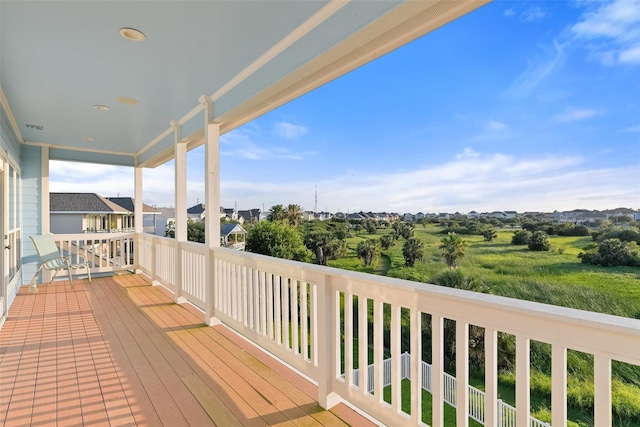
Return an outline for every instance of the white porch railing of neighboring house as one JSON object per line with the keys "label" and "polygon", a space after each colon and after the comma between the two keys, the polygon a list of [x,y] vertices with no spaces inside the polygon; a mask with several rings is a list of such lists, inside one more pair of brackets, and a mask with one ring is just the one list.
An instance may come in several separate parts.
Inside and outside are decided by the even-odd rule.
{"label": "white porch railing of neighboring house", "polygon": [[[92,234],[115,233],[135,233],[135,227],[126,227],[128,228],[123,228],[101,229],[98,230],[94,229],[87,229],[82,232],[85,234]],[[156,230],[156,226],[143,226],[143,233],[149,233],[153,234]]]}
{"label": "white porch railing of neighboring house", "polygon": [[[483,425],[485,418],[485,394],[486,393],[468,384],[469,396],[469,417]],[[514,407],[498,399],[497,404],[498,421],[497,427],[516,427],[516,411]],[[456,389],[457,387],[456,378],[444,371],[444,402],[452,407],[456,408]],[[430,393],[432,392],[432,365],[423,361],[421,363],[421,385],[422,389]],[[411,380],[411,358],[410,353],[404,352],[401,356],[401,379],[407,379]],[[391,386],[391,373],[392,359],[388,358],[383,361],[383,387]],[[375,364],[369,364],[367,368],[368,388],[369,393],[374,393],[375,369]],[[550,427],[550,424],[537,419],[534,417],[530,417],[530,427]],[[359,386],[359,369],[353,369],[353,378],[355,386]]]}
{"label": "white porch railing of neighboring house", "polygon": [[131,269],[134,269],[134,247],[135,233],[108,234],[102,233],[95,233],[93,234],[55,234],[54,238],[60,250],[62,255],[68,257],[74,263],[88,262],[92,273],[100,273]]}
{"label": "white porch railing of neighboring house", "polygon": [[[567,348],[587,353],[594,356],[594,419],[597,426],[611,425],[612,420],[611,369],[612,359],[640,366],[640,320],[619,317],[565,308],[290,261],[224,248],[207,249],[205,245],[138,233],[135,237],[135,261],[129,268],[137,268],[149,276],[155,284],[161,284],[175,292],[177,301],[188,301],[202,309],[210,323],[221,322],[298,370],[317,384],[320,405],[328,407],[343,399],[387,425],[422,425],[422,390],[426,382],[431,388],[434,425],[441,424],[445,401],[456,402],[456,419],[483,418],[485,425],[543,426],[532,422],[529,412],[530,340],[552,344],[552,425],[564,425],[566,417],[567,381]],[[516,403],[517,411],[504,404],[498,405],[497,377],[498,373],[497,331],[514,334],[516,343]],[[469,324],[485,328],[485,395],[470,391],[468,378]],[[444,374],[444,318],[455,321],[456,370],[455,377]],[[372,347],[374,366],[390,365],[389,370],[375,369],[371,380],[367,369],[353,373],[355,336],[360,349]],[[423,314],[430,314],[432,358],[431,373],[421,367]],[[410,415],[403,413],[401,403],[401,383],[404,374],[417,379],[410,387]],[[96,235],[95,239],[120,239],[124,242],[133,242],[132,235]],[[401,336],[409,334],[409,356],[401,355]],[[359,366],[368,366],[368,353],[362,350],[357,356]],[[384,401],[384,384],[391,386],[391,405]],[[410,318],[403,333],[401,321],[403,313]],[[483,415],[474,409],[480,400],[484,400]],[[384,362],[384,353],[391,354],[390,362]],[[82,249],[81,243],[69,243]],[[74,239],[87,239],[86,234]],[[71,236],[62,239],[73,241]]]}

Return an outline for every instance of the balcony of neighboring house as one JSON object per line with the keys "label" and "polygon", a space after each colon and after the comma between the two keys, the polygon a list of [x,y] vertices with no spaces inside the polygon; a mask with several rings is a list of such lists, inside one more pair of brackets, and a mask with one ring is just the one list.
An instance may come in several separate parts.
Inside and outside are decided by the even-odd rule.
{"label": "balcony of neighboring house", "polygon": [[[1,260],[0,315],[0,424],[9,425],[152,425],[366,425],[372,422],[394,426],[444,425],[445,419],[458,425],[538,427],[545,424],[531,417],[531,342],[538,341],[550,345],[552,425],[564,426],[568,417],[568,351],[580,351],[593,357],[594,426],[612,425],[612,365],[640,365],[640,321],[273,258],[221,246],[224,235],[218,215],[205,216],[205,244],[187,240],[187,151],[204,145],[204,207],[210,213],[220,209],[220,136],[342,75],[482,6],[487,1],[437,0],[403,2],[0,2],[2,35],[0,141],[0,224],[5,246]],[[122,166],[133,171],[132,208],[91,196],[91,206],[58,207],[49,191],[51,160]],[[166,182],[175,195],[175,239],[144,233],[144,195],[158,190],[144,188],[144,172],[172,162]],[[36,273],[41,262],[29,237],[53,233],[60,253],[74,263],[86,263],[93,276],[60,277],[50,284],[50,272]],[[515,402],[506,406],[498,394],[499,336],[505,334],[515,337]],[[470,383],[469,358],[483,342],[484,381],[477,387]],[[225,240],[230,246],[243,243],[241,232]],[[38,292],[29,292],[26,286],[35,275]],[[124,181],[117,178],[112,186],[119,191]],[[70,178],[82,185],[81,175]]]}

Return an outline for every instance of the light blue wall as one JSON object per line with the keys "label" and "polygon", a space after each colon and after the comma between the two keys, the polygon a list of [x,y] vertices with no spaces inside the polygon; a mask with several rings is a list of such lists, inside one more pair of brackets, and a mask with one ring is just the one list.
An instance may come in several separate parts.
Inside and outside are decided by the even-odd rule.
{"label": "light blue wall", "polygon": [[22,247],[23,254],[22,263],[22,283],[27,285],[37,270],[39,263],[37,254],[29,236],[42,233],[42,208],[41,204],[42,196],[42,151],[41,147],[23,145],[21,162],[22,174]]}

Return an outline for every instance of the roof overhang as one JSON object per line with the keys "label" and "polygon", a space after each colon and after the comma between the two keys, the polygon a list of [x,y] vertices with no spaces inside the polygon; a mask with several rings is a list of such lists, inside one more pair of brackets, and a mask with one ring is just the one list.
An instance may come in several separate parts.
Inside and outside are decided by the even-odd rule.
{"label": "roof overhang", "polygon": [[[49,146],[51,159],[154,167],[172,158],[175,142],[171,120],[180,123],[182,139],[190,149],[202,144],[205,122],[203,100],[212,100],[214,121],[220,124],[222,134],[230,131],[485,4],[491,0],[350,1],[346,0],[291,2],[272,1],[218,2],[184,1],[148,2],[122,2],[26,1],[5,0],[0,3],[0,101],[18,138],[25,144]],[[122,27],[134,27],[146,34],[146,41],[124,40],[118,33]],[[122,95],[140,100],[138,105],[121,104],[115,100]],[[96,110],[93,105],[109,105],[110,111]]]}

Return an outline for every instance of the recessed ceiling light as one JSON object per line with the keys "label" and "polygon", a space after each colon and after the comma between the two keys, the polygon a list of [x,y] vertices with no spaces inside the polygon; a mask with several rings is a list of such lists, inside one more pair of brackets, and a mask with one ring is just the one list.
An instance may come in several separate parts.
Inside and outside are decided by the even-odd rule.
{"label": "recessed ceiling light", "polygon": [[127,105],[138,105],[139,103],[140,102],[136,99],[128,97],[120,96],[116,98],[116,101]]}
{"label": "recessed ceiling light", "polygon": [[87,142],[91,142],[95,141],[95,139],[91,137],[84,137],[83,140]]}
{"label": "recessed ceiling light", "polygon": [[128,40],[135,41],[144,41],[146,38],[145,34],[138,30],[137,29],[125,27],[120,29],[119,32],[121,36]]}
{"label": "recessed ceiling light", "polygon": [[94,108],[97,110],[103,111],[107,111],[111,108],[105,105],[94,105]]}

